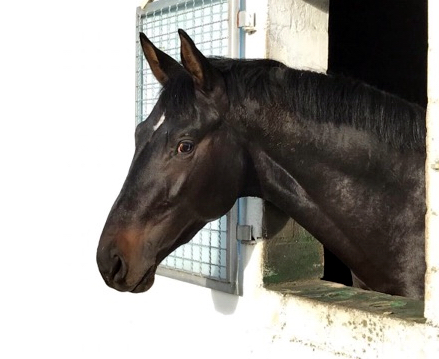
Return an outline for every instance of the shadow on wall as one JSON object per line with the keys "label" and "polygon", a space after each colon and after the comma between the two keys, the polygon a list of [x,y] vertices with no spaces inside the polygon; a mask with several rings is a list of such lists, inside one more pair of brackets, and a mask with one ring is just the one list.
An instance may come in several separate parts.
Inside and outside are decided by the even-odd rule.
{"label": "shadow on wall", "polygon": [[234,314],[238,304],[240,297],[237,295],[230,294],[213,290],[211,290],[212,300],[215,310],[220,313],[224,315],[230,315]]}
{"label": "shadow on wall", "polygon": [[305,2],[326,13],[328,13],[329,5],[329,0],[302,0]]}
{"label": "shadow on wall", "polygon": [[[212,301],[216,311],[224,315],[230,315],[234,314],[239,302],[240,298],[238,295],[221,292],[215,290],[211,290]],[[241,252],[239,265],[240,267],[238,271],[240,285],[243,285],[243,272],[247,267],[252,257],[253,252],[256,247],[252,244],[245,244],[241,243]],[[254,268],[254,273],[248,273],[251,275],[258,276],[257,270],[258,269]]]}

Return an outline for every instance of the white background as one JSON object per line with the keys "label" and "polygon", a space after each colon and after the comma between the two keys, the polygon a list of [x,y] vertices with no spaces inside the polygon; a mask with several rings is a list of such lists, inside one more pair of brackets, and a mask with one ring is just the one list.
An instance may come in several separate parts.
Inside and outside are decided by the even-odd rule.
{"label": "white background", "polygon": [[[134,146],[135,46],[135,11],[140,1],[91,0],[63,1],[2,1],[0,9],[0,144],[1,148],[0,247],[0,358],[126,358],[147,357],[165,350],[164,358],[183,350],[179,343],[190,345],[183,321],[172,323],[172,312],[166,307],[178,305],[173,298],[158,296],[160,290],[142,295],[123,294],[107,288],[100,276],[95,261],[97,243],[108,212],[120,189],[129,166]],[[184,304],[185,296],[180,294],[179,302]]]}

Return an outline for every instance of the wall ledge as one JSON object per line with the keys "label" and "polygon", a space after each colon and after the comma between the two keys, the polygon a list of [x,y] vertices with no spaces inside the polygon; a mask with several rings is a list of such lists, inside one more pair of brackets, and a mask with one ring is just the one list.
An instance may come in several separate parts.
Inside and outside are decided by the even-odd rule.
{"label": "wall ledge", "polygon": [[266,285],[265,288],[278,293],[285,297],[290,296],[294,296],[306,299],[311,301],[358,310],[391,318],[399,319],[417,323],[425,323],[424,312],[424,301],[418,300],[359,289],[321,280],[310,280]]}

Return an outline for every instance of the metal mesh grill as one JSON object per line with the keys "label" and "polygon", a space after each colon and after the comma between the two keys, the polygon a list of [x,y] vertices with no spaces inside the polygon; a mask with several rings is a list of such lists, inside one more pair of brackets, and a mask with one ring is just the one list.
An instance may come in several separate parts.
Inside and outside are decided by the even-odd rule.
{"label": "metal mesh grill", "polygon": [[[204,55],[228,56],[228,0],[193,0],[191,1],[175,1],[169,5],[170,1],[160,1],[150,4],[156,7],[162,5],[162,7],[148,11],[138,19],[138,30],[144,32],[157,47],[176,59],[179,59],[180,44],[177,32],[178,28],[184,29],[194,41]],[[153,76],[141,52],[140,46],[138,46],[137,63],[137,106],[136,119],[138,123],[144,120],[152,110],[161,87]]]}
{"label": "metal mesh grill", "polygon": [[[225,56],[229,54],[228,44],[229,30],[228,0],[201,0],[183,1],[161,0],[148,5],[145,11],[138,13],[137,30],[145,33],[156,46],[174,58],[179,60],[180,44],[177,31],[179,27],[184,29],[194,41],[199,49],[206,55]],[[229,267],[230,257],[228,253],[229,240],[227,226],[227,215],[220,219],[208,224],[188,243],[180,247],[172,253],[163,261],[161,266],[221,281],[230,281]],[[147,118],[157,100],[161,86],[154,78],[144,57],[138,40],[137,47],[136,124]]]}
{"label": "metal mesh grill", "polygon": [[227,232],[226,217],[222,217],[221,219],[208,224],[188,243],[180,247],[168,256],[161,265],[173,268],[212,278],[226,280],[227,276]]}

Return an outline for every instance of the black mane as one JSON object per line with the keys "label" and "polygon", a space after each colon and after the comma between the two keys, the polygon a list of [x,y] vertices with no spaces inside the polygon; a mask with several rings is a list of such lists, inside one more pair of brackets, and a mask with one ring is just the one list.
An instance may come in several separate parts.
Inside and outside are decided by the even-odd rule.
{"label": "black mane", "polygon": [[[225,79],[229,99],[235,105],[239,105],[246,98],[254,99],[269,106],[279,102],[302,119],[333,123],[337,125],[348,125],[376,134],[379,139],[395,148],[425,151],[426,130],[425,125],[425,109],[396,96],[379,90],[359,81],[341,76],[334,76],[309,71],[292,69],[279,62],[272,60],[237,60],[225,58],[209,58],[210,62],[221,71]],[[169,110],[181,111],[182,105],[191,110],[187,106],[195,102],[195,92],[192,80],[186,72],[182,71],[164,85],[160,99]]]}
{"label": "black mane", "polygon": [[210,62],[224,74],[226,81],[230,99],[236,103],[240,102],[245,98],[251,98],[268,104],[276,102],[281,103],[303,119],[324,122],[328,122],[340,125],[344,124],[375,133],[380,140],[396,148],[425,151],[426,130],[425,125],[425,110],[418,105],[411,103],[396,96],[379,90],[359,81],[340,76],[333,76],[309,71],[292,69],[279,62],[272,60],[235,60],[219,58],[211,58]]}

